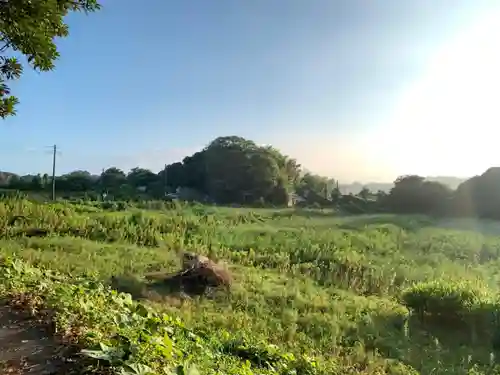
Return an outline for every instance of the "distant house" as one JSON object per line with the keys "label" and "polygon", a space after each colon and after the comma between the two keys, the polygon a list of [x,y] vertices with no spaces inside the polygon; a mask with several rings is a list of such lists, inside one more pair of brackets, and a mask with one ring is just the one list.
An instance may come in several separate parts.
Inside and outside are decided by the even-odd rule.
{"label": "distant house", "polygon": [[292,207],[299,203],[305,202],[305,198],[295,193],[291,193],[289,197],[288,206],[288,207]]}

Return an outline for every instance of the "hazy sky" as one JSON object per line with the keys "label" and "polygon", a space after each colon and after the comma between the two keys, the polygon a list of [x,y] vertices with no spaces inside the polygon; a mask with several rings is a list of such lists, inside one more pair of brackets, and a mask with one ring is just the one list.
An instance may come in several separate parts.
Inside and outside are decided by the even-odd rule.
{"label": "hazy sky", "polygon": [[500,120],[500,2],[475,0],[308,0],[148,0],[143,3],[130,0],[102,0],[103,10],[88,17],[82,14],[69,16],[70,37],[59,42],[61,57],[54,72],[39,74],[29,70],[12,88],[21,101],[18,115],[0,124],[0,169],[20,173],[51,172],[51,161],[48,146],[55,143],[60,149],[57,174],[80,168],[96,172],[113,165],[126,169],[138,166],[159,170],[164,164],[179,160],[204,146],[218,135],[238,135],[273,145],[299,160],[309,170],[338,178],[342,181],[392,181],[399,174],[448,175],[468,176],[481,173],[490,166],[500,165],[500,154],[497,150]]}

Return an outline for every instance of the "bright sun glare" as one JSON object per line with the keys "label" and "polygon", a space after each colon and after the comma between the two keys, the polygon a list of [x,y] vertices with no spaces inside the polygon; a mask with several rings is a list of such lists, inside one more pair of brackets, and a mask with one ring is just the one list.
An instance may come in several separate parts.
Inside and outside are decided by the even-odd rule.
{"label": "bright sun glare", "polygon": [[500,153],[497,147],[500,130],[500,6],[479,21],[459,32],[453,39],[438,49],[438,53],[431,58],[420,79],[401,95],[395,106],[388,126],[381,129],[377,137],[382,145],[385,145],[382,157],[394,167],[398,173],[416,173],[424,175],[452,175],[463,176],[479,174],[489,167],[500,165]]}

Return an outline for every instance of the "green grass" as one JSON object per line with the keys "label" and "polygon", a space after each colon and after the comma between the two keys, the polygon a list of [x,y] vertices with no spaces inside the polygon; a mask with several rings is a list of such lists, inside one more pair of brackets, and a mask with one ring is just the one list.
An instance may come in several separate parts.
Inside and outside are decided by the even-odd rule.
{"label": "green grass", "polygon": [[[3,266],[15,281],[14,287],[2,280],[3,293],[36,295],[57,312],[62,327],[78,324],[69,318],[75,311],[83,323],[77,323],[95,336],[79,335],[82,345],[118,345],[110,337],[117,333],[133,339],[153,320],[166,322],[149,337],[169,336],[173,340],[168,353],[156,347],[140,346],[134,361],[151,367],[159,374],[168,374],[176,365],[196,366],[200,373],[252,374],[500,374],[495,362],[498,321],[498,284],[500,276],[500,223],[382,215],[340,217],[330,211],[310,210],[257,210],[215,207],[150,205],[154,210],[120,207],[118,211],[110,211],[96,205],[68,204],[41,205],[18,200],[0,202],[0,246],[2,255],[22,262],[17,266],[30,271],[13,271],[12,262]],[[144,277],[145,273],[162,270],[173,271],[179,267],[177,252],[181,248],[212,256],[227,263],[236,281],[231,295],[217,294],[212,298],[185,300],[153,290]],[[119,295],[99,285],[112,285],[142,300],[139,310],[146,306],[152,309],[149,316],[137,315],[137,304],[122,305]],[[44,281],[39,269],[60,272],[65,281]],[[47,237],[29,238],[22,234],[32,227],[48,229]],[[70,291],[87,300],[83,305],[73,301],[63,310],[60,303],[68,298]],[[12,226],[6,225],[10,216],[20,214],[29,218]],[[116,318],[134,321],[124,332]],[[83,318],[91,310],[95,311],[91,318]]]}

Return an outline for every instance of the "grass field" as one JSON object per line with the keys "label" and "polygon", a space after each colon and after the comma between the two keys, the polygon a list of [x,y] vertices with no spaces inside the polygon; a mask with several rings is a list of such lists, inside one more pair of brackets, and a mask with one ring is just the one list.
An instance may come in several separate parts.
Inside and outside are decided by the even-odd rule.
{"label": "grass field", "polygon": [[[87,354],[120,367],[127,374],[196,373],[193,366],[202,374],[500,374],[496,363],[498,312],[497,296],[500,264],[500,223],[384,215],[340,217],[331,212],[315,210],[258,210],[196,206],[165,209],[135,209],[105,210],[99,206],[68,204],[41,205],[19,200],[0,202],[1,255],[8,258],[1,268],[0,293],[31,307],[42,306],[57,313],[53,317],[60,331],[86,347],[101,343],[101,350]],[[187,300],[150,287],[144,277],[146,273],[157,271],[171,272],[179,268],[178,249],[185,249],[211,256],[228,264],[235,280],[231,294]],[[27,238],[23,234],[35,227],[49,230],[48,236]],[[134,296],[133,302],[105,287],[111,285]],[[27,220],[8,225],[11,215],[25,215]]]}

